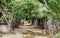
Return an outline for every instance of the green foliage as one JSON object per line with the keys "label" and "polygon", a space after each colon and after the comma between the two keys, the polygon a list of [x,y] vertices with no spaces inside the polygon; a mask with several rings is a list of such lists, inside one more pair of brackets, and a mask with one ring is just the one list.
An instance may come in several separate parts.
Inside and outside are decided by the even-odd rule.
{"label": "green foliage", "polygon": [[[46,11],[47,16],[49,19],[53,17],[55,21],[56,20],[57,21],[60,20],[60,4],[59,6],[60,2],[59,0],[47,0],[49,1],[45,0],[44,2],[46,3],[44,5],[47,7],[48,11],[47,13]],[[59,21],[59,22],[60,22],[60,21]]]}
{"label": "green foliage", "polygon": [[60,38],[60,30],[56,35],[57,38]]}
{"label": "green foliage", "polygon": [[14,17],[15,21],[17,19],[28,19],[29,20],[33,18],[33,17],[38,18],[45,16],[47,16],[49,18],[54,17],[55,20],[58,21],[60,20],[60,4],[59,6],[60,2],[59,0],[47,0],[49,1],[44,0],[44,3],[43,4],[37,0],[0,0],[0,2],[2,2],[0,6],[1,7],[3,7],[1,8],[5,11],[4,12],[8,13],[7,10],[8,10],[7,6],[10,6],[12,11],[12,13],[8,15],[7,13],[5,17],[15,16]]}
{"label": "green foliage", "polygon": [[[13,6],[13,13],[15,17],[15,14],[18,14],[18,18],[20,17],[20,19],[26,19],[27,18],[27,19],[31,19],[32,16],[32,11],[35,10],[36,8],[38,8],[38,5],[39,3],[33,0],[23,0],[17,3],[16,1],[16,4]],[[17,16],[17,15],[16,16]]]}

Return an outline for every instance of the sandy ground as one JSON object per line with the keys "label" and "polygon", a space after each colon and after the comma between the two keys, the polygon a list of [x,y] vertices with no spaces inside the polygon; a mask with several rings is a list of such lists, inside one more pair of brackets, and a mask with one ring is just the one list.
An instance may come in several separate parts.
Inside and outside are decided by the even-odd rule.
{"label": "sandy ground", "polygon": [[26,35],[18,34],[16,35],[6,35],[2,37],[0,37],[1,38],[46,38],[48,37],[42,36],[33,36],[28,34]]}
{"label": "sandy ground", "polygon": [[[26,30],[34,32],[38,32],[38,33],[42,32],[42,31],[34,28],[34,30],[32,26],[21,26],[22,28],[15,29],[13,33],[14,34],[5,34],[1,35],[0,33],[0,38],[49,38],[46,36],[42,36],[34,35],[28,34],[30,33],[26,34],[22,34],[25,32],[27,33],[27,31]],[[31,28],[30,29],[30,27],[31,27]],[[32,32],[32,34],[33,34],[33,33]]]}

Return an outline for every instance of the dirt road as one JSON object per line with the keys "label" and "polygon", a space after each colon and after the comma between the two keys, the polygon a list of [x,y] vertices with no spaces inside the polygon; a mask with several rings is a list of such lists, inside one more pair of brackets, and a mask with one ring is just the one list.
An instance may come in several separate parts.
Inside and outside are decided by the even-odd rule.
{"label": "dirt road", "polygon": [[[0,34],[0,38],[48,38],[48,37],[43,35],[42,37],[40,34],[37,34],[43,31],[33,28],[33,26],[20,26],[24,28],[19,28],[14,30],[14,33],[16,34],[6,34],[1,36]],[[23,31],[24,29],[24,33]],[[25,27],[26,27],[26,28],[25,29]],[[30,33],[30,31],[31,31],[31,32]],[[36,32],[37,32],[37,33],[36,34]]]}

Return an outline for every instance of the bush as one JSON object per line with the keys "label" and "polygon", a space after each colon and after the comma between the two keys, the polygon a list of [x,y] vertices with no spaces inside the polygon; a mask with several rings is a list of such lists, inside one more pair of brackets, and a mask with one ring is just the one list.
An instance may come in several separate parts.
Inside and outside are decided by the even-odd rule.
{"label": "bush", "polygon": [[57,38],[60,38],[60,30],[56,35]]}

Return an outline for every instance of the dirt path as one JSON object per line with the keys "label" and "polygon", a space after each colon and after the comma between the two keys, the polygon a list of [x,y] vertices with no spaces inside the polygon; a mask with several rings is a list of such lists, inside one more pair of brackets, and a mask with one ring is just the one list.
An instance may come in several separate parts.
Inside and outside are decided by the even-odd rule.
{"label": "dirt path", "polygon": [[8,34],[4,35],[1,37],[0,38],[48,38],[48,36],[44,36],[44,34],[42,37],[40,33],[42,33],[42,30],[36,29],[32,27],[34,26],[22,26],[19,28],[14,30],[14,33],[16,34]]}

